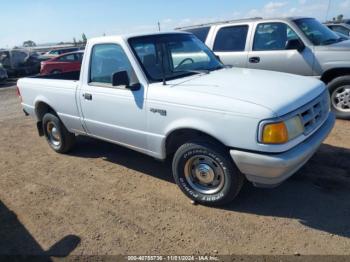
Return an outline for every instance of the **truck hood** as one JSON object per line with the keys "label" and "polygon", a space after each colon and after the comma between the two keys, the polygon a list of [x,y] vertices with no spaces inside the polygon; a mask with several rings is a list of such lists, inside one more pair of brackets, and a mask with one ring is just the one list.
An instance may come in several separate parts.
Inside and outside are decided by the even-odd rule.
{"label": "truck hood", "polygon": [[350,40],[346,40],[341,42],[329,45],[321,46],[315,46],[315,50],[318,51],[350,51]]}
{"label": "truck hood", "polygon": [[228,68],[215,71],[208,74],[203,74],[175,80],[168,82],[175,88],[180,88],[193,93],[205,93],[211,95],[214,99],[217,97],[231,98],[229,99],[243,101],[261,106],[272,111],[275,116],[281,116],[295,110],[309,102],[321,94],[326,89],[322,82],[311,77],[305,77],[283,73],[262,70],[258,70],[238,68]]}

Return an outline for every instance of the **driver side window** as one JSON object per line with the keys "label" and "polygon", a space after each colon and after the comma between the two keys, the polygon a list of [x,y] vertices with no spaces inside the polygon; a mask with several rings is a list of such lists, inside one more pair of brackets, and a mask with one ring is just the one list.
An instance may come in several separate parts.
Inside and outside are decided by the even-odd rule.
{"label": "driver side window", "polygon": [[92,50],[90,70],[90,83],[100,83],[110,85],[112,85],[112,78],[113,74],[119,72],[123,71],[127,71],[131,83],[133,83],[136,77],[128,58],[125,53],[121,46],[114,44],[99,44],[94,46]]}
{"label": "driver side window", "polygon": [[283,23],[262,23],[257,26],[254,38],[253,51],[263,51],[282,50],[286,50],[288,41],[292,40],[299,39],[296,33],[287,25]]}

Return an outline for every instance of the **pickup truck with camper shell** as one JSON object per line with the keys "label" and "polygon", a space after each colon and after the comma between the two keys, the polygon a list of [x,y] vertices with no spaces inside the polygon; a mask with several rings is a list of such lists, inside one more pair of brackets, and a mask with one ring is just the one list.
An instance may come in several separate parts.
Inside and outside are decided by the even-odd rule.
{"label": "pickup truck with camper shell", "polygon": [[221,205],[233,200],[239,192],[245,179],[257,186],[270,187],[278,185],[292,175],[308,161],[331,131],[335,122],[334,114],[330,110],[330,97],[324,83],[316,79],[282,73],[224,66],[206,45],[193,35],[185,32],[171,32],[139,35],[127,35],[97,38],[88,41],[80,71],[18,79],[18,91],[24,111],[36,119],[39,134],[46,137],[50,147],[58,153],[65,153],[72,149],[77,135],[89,136],[127,147],[161,160],[171,157],[173,176],[178,186],[191,199],[204,205]]}
{"label": "pickup truck with camper shell", "polygon": [[286,18],[263,19],[259,18],[226,21],[187,27],[177,28],[179,30],[190,32],[194,34],[206,44],[221,60],[225,64],[237,67],[278,71],[317,78],[323,81],[328,87],[331,97],[331,108],[338,118],[350,119],[350,40],[346,37],[340,36],[315,19],[306,17],[290,17]]}

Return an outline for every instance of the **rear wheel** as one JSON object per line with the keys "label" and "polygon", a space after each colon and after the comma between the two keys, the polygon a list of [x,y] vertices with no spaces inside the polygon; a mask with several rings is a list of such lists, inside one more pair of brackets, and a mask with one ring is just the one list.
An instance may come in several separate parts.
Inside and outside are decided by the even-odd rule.
{"label": "rear wheel", "polygon": [[210,143],[202,141],[187,143],[181,146],[174,155],[173,164],[173,173],[176,183],[187,196],[198,203],[206,205],[223,205],[233,200],[239,192],[244,182],[244,176],[235,166],[233,162],[224,148],[214,143]]}
{"label": "rear wheel", "polygon": [[74,145],[75,139],[75,135],[69,132],[65,127],[61,121],[56,115],[49,113],[48,113],[44,115],[42,123],[43,127],[44,134],[46,138],[48,143],[53,150],[59,153],[66,153],[71,150]]}
{"label": "rear wheel", "polygon": [[328,85],[331,97],[331,103],[332,111],[336,114],[337,118],[344,119],[350,119],[350,76],[341,76],[343,77],[338,77],[331,81]]}

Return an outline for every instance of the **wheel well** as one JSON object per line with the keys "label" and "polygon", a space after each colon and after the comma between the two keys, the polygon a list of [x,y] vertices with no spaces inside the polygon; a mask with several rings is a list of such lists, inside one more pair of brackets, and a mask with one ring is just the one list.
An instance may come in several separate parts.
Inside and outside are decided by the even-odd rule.
{"label": "wheel well", "polygon": [[43,102],[39,102],[36,106],[36,110],[35,108],[36,114],[38,121],[42,121],[43,118],[46,113],[51,113],[57,115],[54,109],[47,104]]}
{"label": "wheel well", "polygon": [[326,71],[322,76],[321,79],[324,83],[328,84],[330,82],[334,79],[340,76],[350,75],[350,68],[337,68]]}
{"label": "wheel well", "polygon": [[226,147],[224,144],[214,137],[203,132],[198,130],[192,129],[179,129],[172,132],[167,136],[165,145],[166,155],[168,156],[176,152],[176,151],[179,147],[187,142],[196,140],[201,139],[205,139],[213,143],[217,144],[221,146]]}

